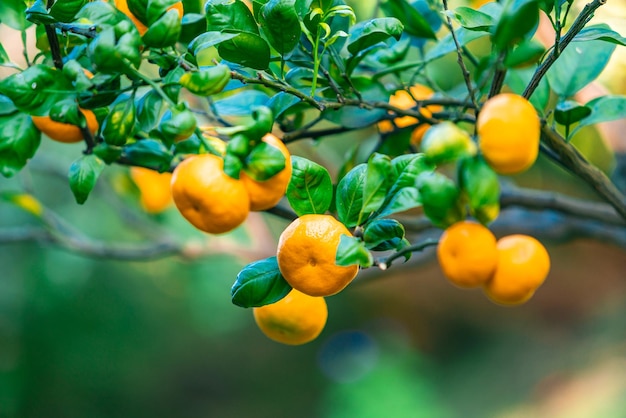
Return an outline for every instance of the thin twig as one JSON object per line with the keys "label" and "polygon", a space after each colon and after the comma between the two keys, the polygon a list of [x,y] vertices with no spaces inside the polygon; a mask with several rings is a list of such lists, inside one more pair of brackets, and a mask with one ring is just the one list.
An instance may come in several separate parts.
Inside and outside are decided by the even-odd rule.
{"label": "thin twig", "polygon": [[382,270],[387,270],[391,265],[393,261],[399,258],[407,255],[414,252],[419,252],[429,247],[438,245],[438,240],[434,239],[427,239],[420,242],[403,248],[400,250],[384,258],[375,261],[374,265],[379,267]]}
{"label": "thin twig", "polygon": [[[478,103],[477,103],[474,91],[472,84],[470,72],[468,70],[463,58],[463,53],[462,49],[455,32],[452,23],[451,18],[446,14],[445,22],[447,27],[450,32],[456,47],[457,57],[457,61],[462,72],[463,76],[468,92],[470,101],[475,106],[473,107],[478,108]],[[447,0],[443,0],[444,11],[448,11],[448,4]]]}
{"label": "thin twig", "polygon": [[522,96],[526,98],[530,98],[547,72],[558,58],[560,54],[584,27],[592,17],[596,9],[605,4],[607,0],[593,0],[592,2],[587,4],[575,20],[568,31],[560,40],[558,47],[553,48],[552,53],[546,57],[546,58],[536,70],[523,93]]}

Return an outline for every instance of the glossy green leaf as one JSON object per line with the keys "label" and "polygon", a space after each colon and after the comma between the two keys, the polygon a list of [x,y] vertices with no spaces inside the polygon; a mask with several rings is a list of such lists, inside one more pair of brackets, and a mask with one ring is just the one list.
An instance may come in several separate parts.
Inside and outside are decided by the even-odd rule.
{"label": "glossy green leaf", "polygon": [[580,120],[589,116],[592,112],[591,108],[588,107],[571,100],[564,100],[557,103],[554,112],[555,121],[560,124],[567,126],[580,121]]}
{"label": "glossy green leaf", "polygon": [[286,159],[279,149],[264,142],[261,142],[254,147],[246,158],[245,165],[246,172],[254,179],[258,181],[263,181],[272,177],[285,168]]}
{"label": "glossy green leaf", "polygon": [[333,188],[330,176],[327,170],[322,166],[307,159],[296,156],[292,156],[292,175],[291,180],[288,186],[286,195],[291,206],[299,216],[307,214],[322,214],[328,210],[331,204]]}
{"label": "glossy green leaf", "polygon": [[104,120],[102,126],[101,133],[106,143],[110,145],[116,145],[120,146],[125,144],[132,135],[136,120],[135,111],[136,111],[134,101],[130,99],[126,99],[118,102],[111,109],[107,116]]}
{"label": "glossy green leaf", "polygon": [[274,116],[278,118],[285,112],[296,105],[301,102],[301,99],[291,94],[284,92],[280,92],[274,95],[267,101],[266,105],[271,109]]}
{"label": "glossy green leaf", "polygon": [[564,98],[571,97],[581,89],[597,78],[602,71],[606,66],[617,45],[599,40],[585,42],[572,42],[569,47],[562,51],[558,59],[550,69],[547,74],[547,78],[552,89],[560,96]]}
{"label": "glossy green leaf", "polygon": [[218,45],[218,53],[224,59],[243,66],[262,70],[268,67],[270,60],[270,48],[266,41],[258,35],[252,33],[242,32],[230,40],[223,42]]}
{"label": "glossy green leaf", "polygon": [[626,96],[609,95],[596,98],[585,104],[585,107],[591,109],[591,114],[587,117],[581,120],[571,134],[572,138],[581,128],[599,123],[612,121],[626,118]]}
{"label": "glossy green leaf", "polygon": [[160,119],[163,107],[163,100],[156,91],[150,89],[150,91],[137,100],[137,126],[140,131],[148,132],[154,128]]}
{"label": "glossy green leaf", "polygon": [[337,186],[335,204],[339,220],[349,228],[358,225],[359,219],[359,215],[363,206],[363,194],[367,171],[367,164],[362,164],[358,165],[350,170],[339,182]]}
{"label": "glossy green leaf", "polygon": [[89,155],[85,155],[73,162],[69,169],[68,175],[70,188],[78,204],[84,204],[95,185],[105,165],[104,161],[94,154]]}
{"label": "glossy green leaf", "polygon": [[424,212],[434,225],[441,228],[445,228],[465,218],[465,211],[461,200],[460,191],[453,181],[441,173],[435,172],[426,172],[421,174],[417,177],[416,182]]}
{"label": "glossy green leaf", "polygon": [[492,28],[498,21],[488,14],[470,7],[462,6],[448,12],[448,15],[457,20],[461,25],[463,27],[469,30],[477,31],[490,32]]}
{"label": "glossy green leaf", "polygon": [[400,20],[404,26],[404,30],[409,34],[419,38],[425,38],[436,39],[435,34],[428,22],[407,0],[387,0],[381,3],[381,7],[387,16],[394,17]]}
{"label": "glossy green leaf", "polygon": [[33,157],[39,146],[41,137],[41,133],[34,125],[29,115],[22,113],[13,113],[9,114],[0,115],[0,173],[5,177],[11,177],[23,167],[24,167],[29,159]]}
{"label": "glossy green leaf", "polygon": [[502,51],[511,46],[520,42],[536,29],[539,21],[539,9],[538,0],[507,0],[504,5],[501,16],[493,30],[492,42],[497,49]]}
{"label": "glossy green leaf", "polygon": [[56,0],[50,9],[49,14],[57,20],[61,22],[72,22],[74,19],[76,14],[89,0]]}
{"label": "glossy green leaf", "polygon": [[508,68],[528,67],[537,63],[545,53],[545,47],[539,42],[531,39],[529,40],[525,40],[521,42],[512,50],[507,54],[503,64]]}
{"label": "glossy green leaf", "polygon": [[579,42],[596,40],[600,40],[612,43],[623,46],[626,46],[626,38],[622,36],[618,33],[611,29],[608,25],[604,24],[599,24],[583,28],[579,33],[575,36],[574,41],[579,41]]}
{"label": "glossy green leaf", "polygon": [[16,30],[21,31],[27,28],[31,24],[26,19],[25,11],[27,6],[25,0],[2,0],[0,3],[0,22]]}
{"label": "glossy green leaf", "polygon": [[363,21],[358,23],[351,28],[349,37],[347,43],[347,50],[353,55],[380,42],[382,42],[392,37],[398,40],[402,33],[404,28],[401,22],[397,18],[390,17],[388,18],[379,18]]}
{"label": "glossy green leaf", "polygon": [[236,37],[239,33],[222,33],[218,31],[208,31],[201,34],[192,40],[189,45],[189,49],[193,52],[194,55],[200,54],[199,53],[204,50],[216,46],[221,43],[227,41]]}
{"label": "glossy green leaf", "polygon": [[180,110],[176,109],[167,112],[162,118],[158,128],[166,142],[171,143],[185,139],[192,135],[197,126],[197,120],[193,113],[187,109]]}
{"label": "glossy green leaf", "polygon": [[369,267],[373,264],[374,260],[372,255],[363,242],[355,237],[351,237],[346,235],[342,235],[337,249],[336,258],[336,264],[339,266],[343,266],[358,265],[363,268]]}
{"label": "glossy green leaf", "polygon": [[173,156],[169,150],[164,146],[162,142],[154,139],[145,139],[125,146],[123,156],[128,160],[130,164],[135,165],[152,168],[160,172],[166,171],[170,168],[170,164]]}
{"label": "glossy green leaf", "polygon": [[[447,55],[456,51],[456,45],[452,36],[448,34],[438,41],[434,47],[428,50],[424,57],[424,61],[429,62]],[[472,41],[488,35],[486,32],[469,30],[461,27],[454,30],[460,46],[464,46]]]}
{"label": "glossy green leaf", "polygon": [[237,276],[236,280],[231,289],[231,299],[233,304],[244,308],[257,307],[277,302],[288,294],[292,289],[281,274],[278,265],[276,257],[271,257],[266,259],[260,260],[249,264],[242,269]]}
{"label": "glossy green leaf", "polygon": [[495,220],[499,213],[499,207],[500,187],[498,177],[491,167],[486,163],[482,157],[475,157],[462,160],[459,166],[459,185],[467,197],[471,215],[475,217],[478,221],[485,225]]}
{"label": "glossy green leaf", "polygon": [[403,187],[395,192],[384,204],[377,213],[377,217],[381,218],[392,214],[406,211],[418,207],[422,205],[419,194],[418,189],[414,187]]}
{"label": "glossy green leaf", "polygon": [[297,45],[300,39],[301,31],[299,18],[295,8],[296,0],[270,0],[261,7],[259,15],[259,23],[268,42],[280,55],[285,55],[291,52]]}
{"label": "glossy green leaf", "polygon": [[401,223],[393,219],[376,219],[366,225],[363,234],[363,239],[367,248],[377,251],[385,251],[393,249],[401,248],[404,244],[405,229]]}
{"label": "glossy green leaf", "polygon": [[123,148],[119,146],[114,146],[103,142],[96,145],[93,149],[93,153],[101,159],[107,164],[111,164],[118,161],[121,156],[123,152]]}
{"label": "glossy green leaf", "polygon": [[190,72],[186,72],[180,77],[179,82],[181,85],[194,94],[201,96],[209,96],[221,92],[230,80],[231,76],[230,68],[228,66],[219,64],[214,66],[202,68],[198,71]]}
{"label": "glossy green leaf", "polygon": [[358,223],[365,221],[371,213],[379,209],[384,202],[390,185],[389,178],[392,171],[392,165],[389,157],[382,154],[374,153],[369,159],[367,165],[367,171],[365,177],[365,182],[363,188],[363,205],[359,217]]}
{"label": "glossy green leaf", "polygon": [[18,110],[13,103],[7,96],[0,94],[0,116],[2,116],[12,114],[17,112]]}
{"label": "glossy green leaf", "polygon": [[98,1],[96,2],[91,2],[84,5],[76,14],[76,20],[78,20],[92,24],[98,25],[102,27],[107,26],[112,26],[123,20],[127,20],[126,16],[118,10],[115,7],[113,2],[109,3],[109,2]]}
{"label": "glossy green leaf", "polygon": [[142,36],[142,40],[146,46],[154,48],[163,48],[175,45],[179,38],[181,33],[181,24],[179,12],[176,10],[170,10],[165,13],[149,27],[146,33]]}
{"label": "glossy green leaf", "polygon": [[259,31],[255,20],[252,14],[246,5],[241,0],[208,0],[205,4],[205,10],[207,22],[207,31],[225,31],[246,32],[258,35]]}
{"label": "glossy green leaf", "polygon": [[28,68],[22,72],[11,75],[0,81],[0,92],[9,98],[17,108],[25,112],[37,115],[45,115],[53,104],[62,100],[68,96],[68,92],[72,91],[72,85],[60,72],[50,67],[41,64],[37,64]]}

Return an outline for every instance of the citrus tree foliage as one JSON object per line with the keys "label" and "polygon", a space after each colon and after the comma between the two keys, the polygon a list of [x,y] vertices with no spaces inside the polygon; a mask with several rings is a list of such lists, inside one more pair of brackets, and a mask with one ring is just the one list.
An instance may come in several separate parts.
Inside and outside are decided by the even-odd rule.
{"label": "citrus tree foliage", "polygon": [[[101,174],[112,164],[146,167],[159,172],[171,171],[189,154],[212,153],[223,156],[225,173],[236,179],[242,172],[262,182],[285,168],[285,156],[260,140],[271,131],[288,143],[309,137],[317,141],[348,132],[367,131],[376,141],[355,140],[337,176],[331,176],[326,167],[297,155],[292,157],[293,174],[285,195],[295,215],[333,213],[354,235],[342,237],[336,256],[337,264],[387,268],[396,258],[407,257],[434,242],[408,242],[403,224],[394,215],[420,207],[433,225],[443,229],[470,216],[487,225],[499,215],[500,178],[483,158],[477,144],[475,121],[484,102],[505,89],[528,99],[541,119],[541,151],[592,186],[622,217],[626,217],[626,200],[602,173],[590,164],[568,141],[582,127],[626,117],[626,96],[605,96],[586,103],[574,102],[574,95],[598,76],[616,48],[626,45],[626,39],[606,25],[589,23],[591,15],[605,0],[592,0],[575,16],[571,0],[509,0],[488,3],[478,9],[466,6],[449,8],[446,0],[382,0],[373,17],[360,20],[343,0],[209,0],[201,5],[185,0],[183,16],[176,8],[176,0],[128,0],[126,14],[118,2],[77,0],[14,0],[0,4],[1,22],[22,32],[36,25],[37,52],[23,69],[10,61],[4,47],[0,46],[0,63],[15,70],[0,82],[0,171],[5,178],[16,175],[38,151],[42,135],[32,120],[42,117],[80,127],[85,147],[68,169],[69,186],[79,204],[85,202]],[[246,307],[264,305],[281,299],[291,290],[282,277],[275,258],[254,262],[242,270],[232,290],[233,302]],[[540,44],[534,36],[541,14],[548,16],[557,35],[551,45]],[[409,106],[399,106],[389,99],[400,91],[412,95],[410,87],[420,84],[434,91],[430,97],[413,97]],[[433,81],[432,71],[443,71],[441,61],[452,56],[447,72],[458,78],[457,84],[443,88]],[[84,111],[93,111],[99,127],[90,131]],[[418,128],[430,126],[422,138],[414,138]]]}

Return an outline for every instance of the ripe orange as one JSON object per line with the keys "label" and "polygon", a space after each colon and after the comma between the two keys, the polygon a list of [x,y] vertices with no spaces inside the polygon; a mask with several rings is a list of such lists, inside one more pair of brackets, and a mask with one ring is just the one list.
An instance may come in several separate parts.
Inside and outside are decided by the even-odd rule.
{"label": "ripe orange", "polygon": [[266,143],[279,149],[285,158],[285,168],[270,178],[264,181],[256,181],[242,171],[240,175],[240,178],[247,190],[250,198],[250,209],[253,211],[262,211],[274,207],[280,200],[284,196],[291,177],[292,172],[291,159],[289,151],[282,141],[271,133],[264,136],[262,140]]}
{"label": "ripe orange", "polygon": [[222,158],[211,154],[192,155],[183,161],[175,168],[171,181],[171,189],[174,202],[179,211],[192,225],[205,232],[217,234],[227,232],[235,228],[245,221],[249,212],[249,199],[246,188],[240,180],[233,179],[224,172]]}
{"label": "ripe orange", "polygon": [[326,300],[322,297],[313,297],[293,289],[284,298],[272,304],[253,308],[253,315],[258,326],[268,338],[281,343],[291,345],[299,345],[307,343],[315,339],[321,333],[325,326],[328,314]]}
{"label": "ripe orange", "polygon": [[[149,28],[135,16],[130,10],[128,6],[127,0],[114,0],[116,8],[129,17],[136,27],[139,33],[142,37]],[[184,13],[182,1],[179,1],[168,8],[167,10],[173,9],[179,11],[179,16],[181,20]]]}
{"label": "ripe orange", "polygon": [[172,202],[172,195],[170,186],[172,174],[168,172],[160,173],[156,171],[141,167],[130,167],[130,176],[137,186],[140,192],[140,202],[145,211],[149,213],[160,213],[169,207]]}
{"label": "ripe orange", "polygon": [[279,239],[277,254],[278,265],[281,273],[288,283],[294,288],[312,296],[328,296],[338,293],[348,285],[356,276],[358,272],[358,265],[340,266],[335,264],[336,254],[341,235],[351,236],[349,230],[332,216],[320,214],[311,214],[302,216],[294,221],[284,230]]}
{"label": "ripe orange", "polygon": [[[83,135],[79,127],[72,124],[54,121],[48,116],[31,116],[33,122],[40,131],[53,140],[64,143],[73,143],[83,141]],[[95,115],[91,110],[85,109],[80,109],[86,120],[89,131],[93,134],[98,130],[99,125]]]}
{"label": "ripe orange", "polygon": [[496,246],[496,239],[489,229],[480,224],[469,221],[462,221],[454,224],[445,230],[439,241],[437,249],[437,255],[440,267],[448,280],[459,287],[476,287],[482,285],[490,279],[496,267],[498,260],[498,252]]}
{"label": "ripe orange", "polygon": [[515,174],[526,170],[534,163],[538,155],[540,135],[540,120],[534,108],[529,101],[518,95],[510,93],[504,93],[495,96],[485,102],[477,118],[476,126],[479,139],[479,147],[487,163],[497,172],[501,174]]}
{"label": "ripe orange", "polygon": [[[434,92],[430,87],[420,84],[416,84],[409,88],[410,93],[405,90],[400,90],[390,97],[389,103],[393,106],[403,109],[409,109],[416,106],[416,100],[426,100],[432,97]],[[411,144],[418,145],[421,139],[431,125],[424,123],[416,127],[411,134]],[[403,128],[417,123],[419,121],[415,118],[410,116],[404,116],[393,119],[396,127]],[[433,113],[439,112],[443,110],[442,106],[436,105],[430,105],[420,109],[420,113],[426,117],[431,117]],[[378,123],[378,126],[381,133],[391,132],[394,128],[392,122],[385,120]]]}
{"label": "ripe orange", "polygon": [[498,263],[492,278],[484,286],[484,290],[487,296],[495,302],[506,305],[520,304],[528,300],[539,286],[545,281],[550,269],[550,257],[544,246],[533,237],[518,234],[504,237],[497,242],[498,256]]}

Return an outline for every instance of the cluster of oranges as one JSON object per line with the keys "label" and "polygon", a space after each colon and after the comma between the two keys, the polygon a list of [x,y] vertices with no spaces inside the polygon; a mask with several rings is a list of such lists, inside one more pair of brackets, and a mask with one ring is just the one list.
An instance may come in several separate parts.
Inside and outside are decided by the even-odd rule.
{"label": "cluster of oranges", "polygon": [[254,308],[254,317],[259,327],[266,336],[278,342],[294,345],[309,342],[316,338],[324,328],[328,314],[324,297],[339,293],[358,275],[358,265],[338,266],[335,261],[335,256],[342,235],[351,236],[350,230],[332,216],[323,214],[309,214],[300,217],[292,222],[282,233],[279,239],[277,251],[278,266],[281,274],[292,288],[291,292],[284,298],[275,303]]}
{"label": "cluster of oranges", "polygon": [[440,239],[437,249],[437,257],[441,268],[446,278],[455,285],[465,288],[482,287],[486,295],[494,302],[505,305],[515,305],[523,303],[532,297],[535,291],[545,281],[550,269],[550,259],[547,251],[543,245],[533,237],[518,234],[506,236],[497,240],[490,230],[481,224],[469,221],[461,221],[446,229]]}

